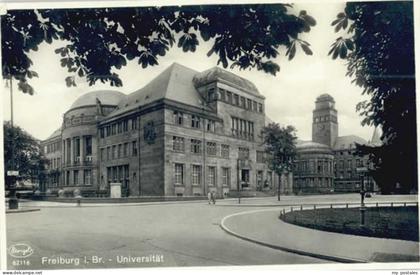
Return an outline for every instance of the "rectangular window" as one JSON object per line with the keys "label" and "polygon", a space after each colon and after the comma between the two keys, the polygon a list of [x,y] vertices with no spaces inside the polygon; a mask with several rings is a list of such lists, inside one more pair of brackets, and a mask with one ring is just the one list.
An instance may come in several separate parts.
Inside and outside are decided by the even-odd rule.
{"label": "rectangular window", "polygon": [[123,123],[123,132],[127,132],[128,130],[128,120],[124,120]]}
{"label": "rectangular window", "polygon": [[100,138],[104,138],[105,134],[104,128],[100,128]]}
{"label": "rectangular window", "polygon": [[132,143],[132,154],[133,156],[137,156],[137,152],[138,154],[137,149],[137,143],[138,142],[134,141]]}
{"label": "rectangular window", "polygon": [[246,108],[246,99],[245,98],[241,96],[240,99],[240,105],[242,108]]}
{"label": "rectangular window", "polygon": [[260,102],[258,105],[258,112],[263,113],[263,106]]}
{"label": "rectangular window", "polygon": [[232,97],[232,93],[228,91],[226,91],[226,99],[229,104],[232,104],[233,102]]}
{"label": "rectangular window", "polygon": [[118,122],[117,125],[117,132],[118,134],[122,133],[123,126],[122,122]]}
{"label": "rectangular window", "polygon": [[209,102],[211,102],[215,100],[216,99],[215,96],[215,92],[214,88],[210,88],[207,93],[208,93],[208,98]]}
{"label": "rectangular window", "polygon": [[230,149],[229,145],[223,144],[221,146],[221,155],[223,158],[227,158],[228,159],[229,157]]}
{"label": "rectangular window", "polygon": [[211,186],[215,186],[216,184],[216,167],[212,166],[208,166],[208,175],[207,173],[208,185]]}
{"label": "rectangular window", "polygon": [[86,156],[91,156],[92,154],[92,137],[90,136],[85,136],[85,148]]}
{"label": "rectangular window", "polygon": [[112,147],[112,159],[115,159],[117,155],[117,147],[118,146],[114,145]]}
{"label": "rectangular window", "polygon": [[233,104],[237,106],[239,105],[239,95],[235,94],[234,95],[234,99]]}
{"label": "rectangular window", "polygon": [[192,115],[191,126],[193,128],[200,128],[200,118],[198,116]]}
{"label": "rectangular window", "polygon": [[137,129],[137,117],[136,117],[132,119],[132,128],[133,130]]}
{"label": "rectangular window", "polygon": [[352,159],[348,160],[348,164],[347,168],[350,169],[352,169],[352,160],[350,160]]}
{"label": "rectangular window", "polygon": [[257,151],[257,154],[256,159],[257,163],[263,163],[265,162],[264,157],[264,151]]}
{"label": "rectangular window", "polygon": [[105,149],[103,148],[101,148],[101,160],[104,161],[105,159]]}
{"label": "rectangular window", "polygon": [[200,154],[201,152],[201,142],[200,140],[192,139],[191,140],[191,152],[196,154]]}
{"label": "rectangular window", "polygon": [[106,135],[107,137],[111,135],[111,126],[109,125],[107,126],[106,126],[105,130],[106,128]]}
{"label": "rectangular window", "polygon": [[252,110],[252,100],[251,99],[247,99],[247,108],[248,110]]}
{"label": "rectangular window", "polygon": [[230,176],[231,178],[230,168],[224,167],[222,167],[222,184],[225,186],[230,186]]}
{"label": "rectangular window", "polygon": [[123,156],[126,157],[128,156],[128,146],[129,144],[128,143],[124,143]]}
{"label": "rectangular window", "polygon": [[174,184],[179,185],[183,185],[183,178],[184,170],[184,166],[183,164],[175,163],[174,172],[175,177],[175,181]]}
{"label": "rectangular window", "polygon": [[173,136],[173,150],[179,152],[184,152],[185,148],[184,143],[184,138],[182,137]]}
{"label": "rectangular window", "polygon": [[220,89],[219,87],[219,92],[220,100],[222,101],[226,101],[225,89],[224,91],[224,89]]}
{"label": "rectangular window", "polygon": [[209,156],[216,156],[217,154],[217,146],[215,142],[207,142],[207,145],[206,146],[207,150],[206,151]]}
{"label": "rectangular window", "polygon": [[112,124],[111,127],[111,135],[115,135],[116,133],[116,128],[117,128],[116,124]]}
{"label": "rectangular window", "polygon": [[258,110],[258,105],[256,101],[253,101],[253,111],[257,112]]}
{"label": "rectangular window", "polygon": [[75,161],[77,161],[77,158],[80,157],[80,138],[75,138],[73,139],[74,145],[74,153]]}
{"label": "rectangular window", "polygon": [[73,173],[73,185],[78,185],[79,183],[78,179],[79,175],[78,170],[74,170]]}
{"label": "rectangular window", "polygon": [[177,125],[183,125],[183,113],[178,111],[174,111],[174,123]]}
{"label": "rectangular window", "polygon": [[249,148],[243,147],[239,147],[238,150],[238,158],[241,159],[249,159]]}
{"label": "rectangular window", "polygon": [[85,170],[84,171],[84,180],[83,184],[86,185],[91,185],[91,170],[89,169]]}
{"label": "rectangular window", "polygon": [[199,165],[192,165],[192,177],[191,179],[192,185],[200,185],[201,183],[201,166]]}
{"label": "rectangular window", "polygon": [[122,157],[122,144],[119,144],[118,147],[117,157],[120,158]]}
{"label": "rectangular window", "polygon": [[111,148],[109,145],[107,148],[107,160],[110,160],[111,158]]}
{"label": "rectangular window", "polygon": [[209,120],[211,119],[207,120],[207,125],[206,130],[209,132],[215,132],[215,121],[213,120]]}

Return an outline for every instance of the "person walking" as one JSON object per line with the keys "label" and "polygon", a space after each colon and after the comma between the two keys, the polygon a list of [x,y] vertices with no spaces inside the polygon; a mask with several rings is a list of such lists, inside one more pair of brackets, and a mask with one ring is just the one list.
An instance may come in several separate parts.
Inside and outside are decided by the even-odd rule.
{"label": "person walking", "polygon": [[216,202],[216,194],[213,190],[212,194],[211,198],[212,196],[212,201],[214,205]]}
{"label": "person walking", "polygon": [[212,198],[212,193],[209,191],[207,195],[208,197],[208,204],[211,204]]}

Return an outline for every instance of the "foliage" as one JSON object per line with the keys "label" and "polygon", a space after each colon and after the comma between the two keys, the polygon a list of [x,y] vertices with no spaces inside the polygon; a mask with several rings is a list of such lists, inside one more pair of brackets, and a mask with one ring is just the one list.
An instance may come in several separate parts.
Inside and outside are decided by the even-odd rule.
{"label": "foliage", "polygon": [[30,51],[36,51],[42,42],[51,43],[56,40],[63,40],[67,42],[66,46],[55,49],[55,53],[61,56],[61,66],[66,68],[69,74],[65,79],[67,86],[75,86],[77,77],[85,78],[91,86],[98,81],[109,82],[111,86],[122,86],[122,81],[115,71],[126,65],[127,61],[134,60],[144,68],[158,64],[158,60],[175,44],[185,52],[195,52],[199,44],[199,38],[212,44],[212,49],[206,54],[210,56],[216,54],[223,67],[255,68],[274,75],[281,69],[273,60],[280,54],[280,47],[285,47],[289,61],[294,57],[299,44],[305,53],[311,55],[310,45],[298,37],[304,32],[308,32],[317,22],[303,10],[297,16],[292,13],[292,4],[267,4],[265,5],[235,5],[177,6],[130,8],[59,9],[29,10],[10,10],[1,18],[2,34],[3,77],[8,78],[12,76],[19,81],[19,89],[30,94],[34,92],[27,79],[38,76],[31,68],[32,62],[29,57]]}
{"label": "foliage", "polygon": [[262,129],[263,142],[265,147],[265,151],[267,155],[267,161],[270,168],[272,170],[277,174],[280,175],[286,172],[292,171],[293,161],[296,155],[296,150],[295,143],[296,137],[295,133],[296,131],[294,127],[292,126],[281,127],[278,123],[271,123]]}
{"label": "foliage", "polygon": [[[4,127],[4,159],[5,171],[12,170],[17,170],[22,178],[32,178],[40,176],[40,171],[43,171],[47,161],[43,155],[39,142],[34,138],[19,127],[12,127],[10,122],[4,122],[3,129]],[[14,166],[12,163],[12,153],[14,156]]]}
{"label": "foliage", "polygon": [[381,126],[383,133],[381,138],[383,146],[370,151],[365,147],[360,148],[367,154],[371,154],[377,169],[376,175],[383,175],[378,182],[382,189],[391,191],[398,181],[406,193],[411,189],[417,189],[416,120],[414,56],[413,2],[348,2],[344,12],[337,15],[337,19],[331,24],[336,26],[334,31],[347,30],[347,37],[340,37],[333,43],[329,53],[333,59],[339,58],[347,60],[347,76],[352,77],[355,84],[363,88],[363,94],[370,95],[370,100],[364,101],[358,104],[357,110],[363,118],[362,125],[368,125]]}

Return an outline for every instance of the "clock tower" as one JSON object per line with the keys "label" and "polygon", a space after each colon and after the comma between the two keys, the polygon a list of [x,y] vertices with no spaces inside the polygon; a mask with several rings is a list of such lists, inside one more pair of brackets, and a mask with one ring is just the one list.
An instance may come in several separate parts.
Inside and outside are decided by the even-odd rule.
{"label": "clock tower", "polygon": [[316,99],[315,106],[313,113],[312,137],[312,141],[324,144],[333,147],[335,143],[336,139],[338,135],[338,130],[337,111],[335,108],[335,102],[332,96],[328,94],[322,94]]}

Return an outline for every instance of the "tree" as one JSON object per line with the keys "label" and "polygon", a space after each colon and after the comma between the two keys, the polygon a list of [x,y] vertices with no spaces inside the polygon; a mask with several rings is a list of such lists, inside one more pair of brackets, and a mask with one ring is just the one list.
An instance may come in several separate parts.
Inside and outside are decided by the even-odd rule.
{"label": "tree", "polygon": [[265,152],[267,156],[266,160],[268,165],[270,169],[276,173],[279,177],[278,194],[278,200],[280,200],[280,188],[281,176],[285,173],[292,171],[293,165],[293,161],[296,155],[296,149],[295,145],[296,135],[296,129],[292,126],[281,127],[278,123],[271,123],[262,129],[262,133],[263,141],[265,148]]}
{"label": "tree", "polygon": [[381,138],[383,145],[376,149],[361,146],[360,151],[370,155],[376,169],[375,177],[383,192],[393,192],[397,184],[401,186],[401,191],[406,192],[417,189],[417,145],[416,122],[414,45],[413,2],[347,2],[344,12],[338,14],[336,20],[331,24],[335,26],[335,31],[347,30],[346,37],[339,37],[332,45],[330,53],[333,59],[339,58],[347,60],[347,76],[352,77],[355,84],[363,88],[363,94],[370,95],[370,100],[359,103],[356,110],[363,116],[362,125],[372,125],[381,127],[383,132]]}
{"label": "tree", "polygon": [[[47,162],[47,161],[43,155],[39,142],[34,138],[19,127],[12,127],[10,122],[4,122],[4,159],[5,171],[11,170],[15,170],[19,171],[19,176],[26,179],[38,179],[42,176],[42,172]],[[14,161],[12,164],[12,153],[14,157]]]}
{"label": "tree", "polygon": [[213,44],[207,56],[216,54],[223,67],[255,68],[275,75],[281,68],[272,60],[280,54],[279,50],[281,46],[289,60],[294,57],[299,45],[306,54],[312,54],[308,43],[298,37],[304,32],[308,32],[317,22],[303,10],[297,16],[292,13],[292,5],[286,4],[264,5],[232,5],[180,6],[125,8],[59,9],[29,10],[10,10],[1,18],[3,69],[3,77],[7,79],[12,77],[19,81],[19,90],[32,95],[34,91],[27,80],[39,75],[31,69],[32,63],[29,57],[30,51],[37,51],[42,42],[52,43],[57,40],[67,41],[66,45],[54,51],[61,56],[61,66],[66,67],[70,75],[65,78],[67,86],[76,86],[75,77],[85,78],[91,86],[98,81],[109,82],[111,86],[122,86],[122,81],[115,71],[126,65],[128,60],[135,60],[144,68],[158,64],[158,59],[162,56],[175,44],[186,52],[194,52],[199,45],[199,37]]}

